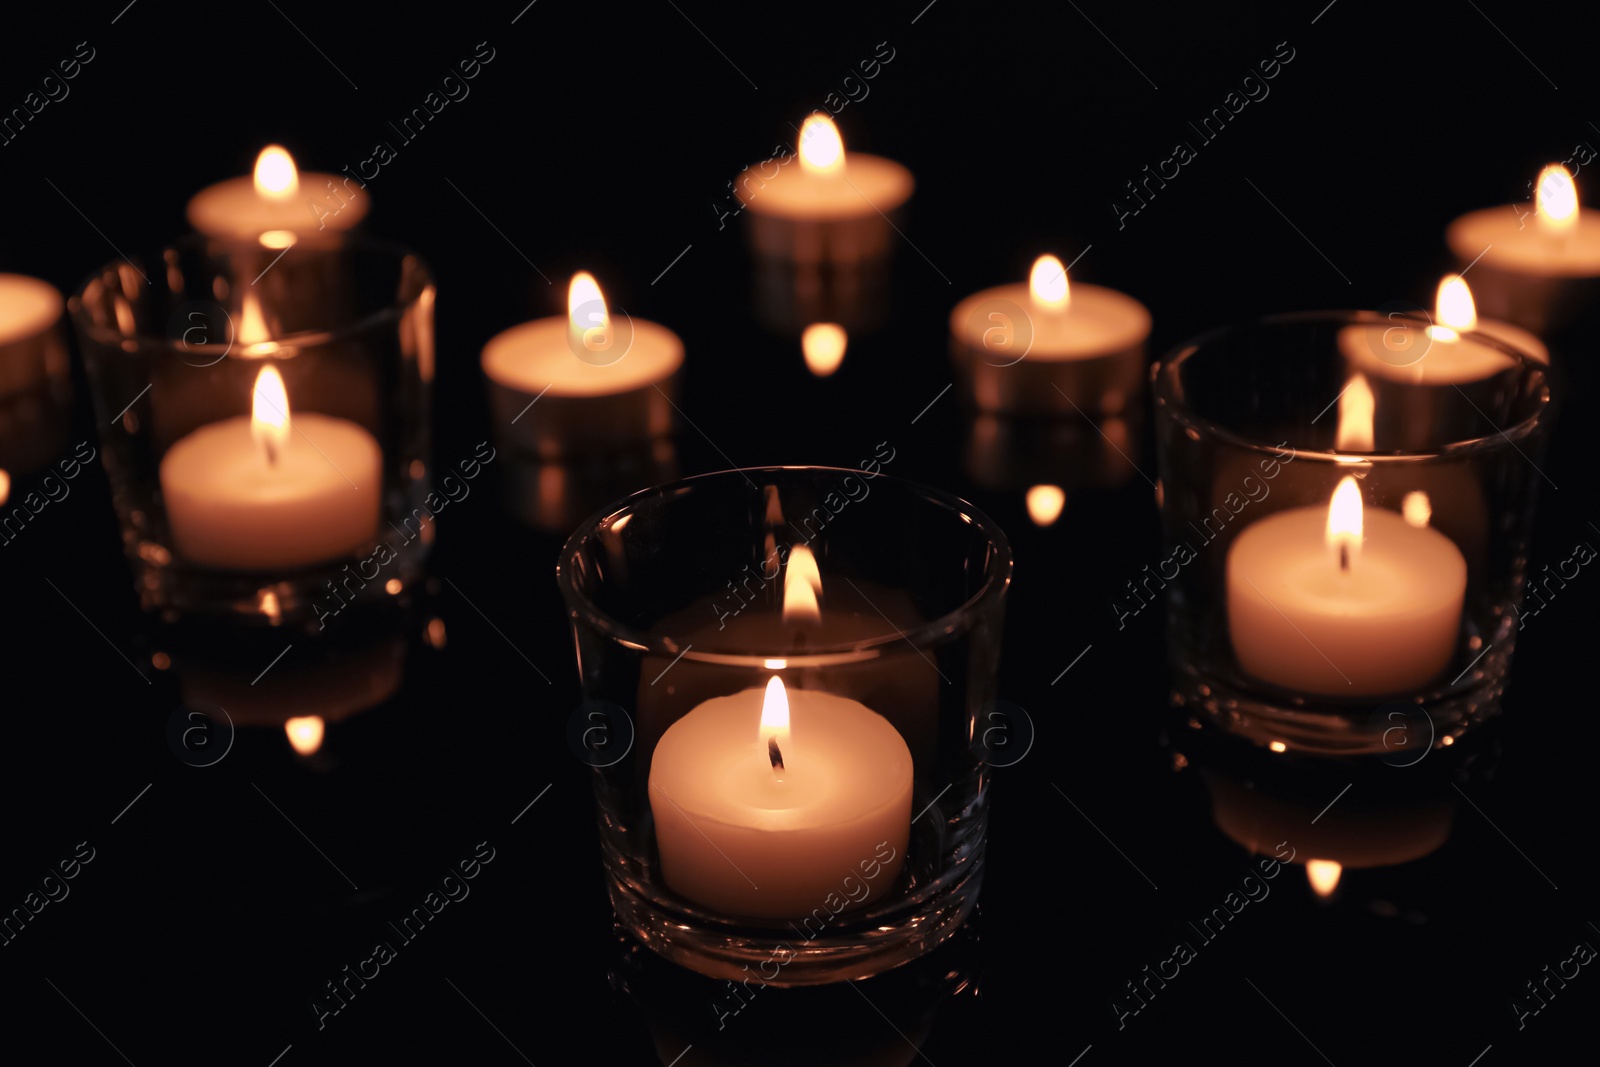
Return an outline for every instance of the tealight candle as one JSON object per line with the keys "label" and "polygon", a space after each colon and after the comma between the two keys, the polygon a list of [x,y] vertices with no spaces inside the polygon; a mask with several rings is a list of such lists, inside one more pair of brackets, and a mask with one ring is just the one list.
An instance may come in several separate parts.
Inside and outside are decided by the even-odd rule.
{"label": "tealight candle", "polygon": [[1529,211],[1513,205],[1478,210],[1455,219],[1446,230],[1446,241],[1452,253],[1463,263],[1475,263],[1479,302],[1489,315],[1541,332],[1559,324],[1575,299],[1574,285],[1600,279],[1600,217],[1581,211],[1574,179],[1560,164],[1545,167],[1535,184],[1533,209]]}
{"label": "tealight candle", "polygon": [[66,369],[66,354],[58,327],[64,306],[62,295],[47,282],[21,275],[0,273],[0,395],[36,387],[50,378],[63,375]]}
{"label": "tealight candle", "polygon": [[958,303],[950,317],[952,359],[978,410],[1014,414],[1119,414],[1136,398],[1144,379],[1144,346],[1152,325],[1150,313],[1140,302],[1112,288],[1070,283],[1060,259],[1048,254],[1035,261],[1028,281],[983,290]]}
{"label": "tealight candle", "polygon": [[788,690],[776,675],[765,686],[707,700],[674,723],[653,749],[648,790],[663,878],[676,893],[725,915],[797,920],[838,895],[841,881],[852,876],[867,890],[854,904],[860,906],[884,895],[902,868],[910,831],[913,773],[912,757],[900,735],[884,718],[860,702],[818,691]]}
{"label": "tealight candle", "polygon": [[205,188],[188,202],[187,219],[197,231],[212,237],[241,242],[259,242],[268,248],[284,248],[320,234],[336,236],[355,227],[369,211],[370,199],[358,181],[322,173],[300,174],[291,155],[279,145],[269,145],[259,153],[252,176],[230,179]]}
{"label": "tealight candle", "polygon": [[325,562],[356,553],[375,537],[379,521],[382,454],[374,437],[354,422],[312,413],[291,414],[280,373],[270,364],[259,373],[253,393],[252,414],[206,424],[176,442],[161,459],[159,477],[174,545],[185,560],[198,566],[243,571],[286,569]]}
{"label": "tealight candle", "polygon": [[891,250],[894,233],[891,221],[912,195],[915,183],[909,170],[895,161],[866,153],[846,152],[837,127],[827,115],[818,112],[807,118],[801,127],[796,155],[773,159],[778,169],[770,178],[761,169],[740,180],[735,192],[749,216],[749,236],[756,254],[805,263],[830,262],[847,264],[884,257]]}
{"label": "tealight candle", "polygon": [[673,399],[685,352],[679,336],[661,325],[626,315],[612,316],[594,276],[580,271],[569,284],[567,315],[539,319],[510,328],[491,338],[482,351],[481,366],[490,386],[490,396],[497,432],[509,443],[550,458],[576,451],[631,444],[669,434],[675,425]]}
{"label": "tealight candle", "polygon": [[1413,525],[1399,514],[1381,509],[1365,511],[1355,478],[1344,477],[1327,507],[1302,507],[1275,513],[1248,526],[1229,547],[1226,565],[1228,630],[1241,669],[1260,680],[1297,692],[1328,696],[1364,697],[1413,691],[1435,679],[1455,655],[1468,573],[1463,555],[1451,540],[1430,527]]}
{"label": "tealight candle", "polygon": [[1471,336],[1476,331],[1545,364],[1549,361],[1548,347],[1533,334],[1512,324],[1478,317],[1472,292],[1462,275],[1446,274],[1436,292],[1434,324],[1416,330],[1389,323],[1345,327],[1340,333],[1338,346],[1358,371],[1386,380],[1415,385],[1456,385],[1480,381],[1514,367],[1504,352]]}

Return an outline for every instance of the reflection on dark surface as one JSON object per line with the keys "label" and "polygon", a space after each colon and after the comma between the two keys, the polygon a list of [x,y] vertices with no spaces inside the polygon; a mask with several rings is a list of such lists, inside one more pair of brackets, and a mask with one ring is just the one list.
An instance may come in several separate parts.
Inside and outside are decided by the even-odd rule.
{"label": "reflection on dark surface", "polygon": [[968,476],[982,488],[998,490],[1023,489],[1040,483],[1072,488],[1110,488],[1122,484],[1137,474],[1142,418],[1132,411],[1125,417],[1106,417],[1097,427],[1084,418],[1048,419],[1014,419],[982,412],[969,416],[964,462]]}
{"label": "reflection on dark surface", "polygon": [[[151,655],[152,665],[175,674],[183,708],[204,716],[230,740],[238,729],[265,737],[270,735],[321,770],[332,766],[334,755],[325,747],[339,724],[390,701],[401,691],[407,646],[396,618],[387,626],[354,628],[318,639],[284,637],[271,662],[261,654],[268,647],[255,640],[218,643],[175,642]],[[226,753],[202,751],[216,744],[206,731],[186,734],[180,729],[171,739],[178,757],[201,767]],[[425,625],[425,639],[436,646],[444,644],[444,621],[434,618]]]}
{"label": "reflection on dark surface", "polygon": [[835,322],[851,333],[870,333],[885,321],[889,268],[887,259],[834,263],[799,262],[764,256],[753,257],[756,317],[765,328],[775,333],[798,335],[809,323]]}
{"label": "reflection on dark surface", "polygon": [[1494,742],[1470,736],[1430,750],[1413,745],[1409,752],[1400,741],[1384,758],[1338,761],[1310,759],[1239,743],[1206,728],[1176,727],[1168,746],[1174,770],[1195,769],[1204,783],[1212,822],[1225,837],[1256,855],[1274,857],[1301,869],[1314,896],[1331,899],[1351,871],[1399,867],[1435,854],[1451,836],[1459,803],[1458,786],[1488,776],[1494,761]]}
{"label": "reflection on dark surface", "polygon": [[570,454],[560,459],[543,459],[523,453],[505,455],[504,467],[504,499],[507,509],[520,521],[542,532],[564,536],[603,506],[651,486],[673,481],[678,477],[677,444],[669,437],[660,437],[633,448],[617,451]]}
{"label": "reflection on dark surface", "polygon": [[958,998],[977,999],[981,972],[979,919],[977,914],[947,942],[929,955],[867,980],[788,990],[763,984],[758,971],[742,982],[716,981],[669,964],[630,938],[621,938],[622,953],[610,972],[613,989],[627,994],[646,1021],[659,1063],[679,1067],[729,1067],[757,1063],[801,1067],[903,1067],[916,1061],[940,1014]]}
{"label": "reflection on dark surface", "polygon": [[68,417],[71,391],[65,378],[0,397],[0,468],[13,477],[27,474],[49,465],[68,451]]}

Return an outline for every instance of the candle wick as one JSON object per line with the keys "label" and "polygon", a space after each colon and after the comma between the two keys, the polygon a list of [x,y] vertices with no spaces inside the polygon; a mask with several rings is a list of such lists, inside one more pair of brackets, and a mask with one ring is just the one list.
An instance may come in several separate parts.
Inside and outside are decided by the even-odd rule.
{"label": "candle wick", "polygon": [[277,448],[274,442],[269,438],[264,441],[264,445],[269,465],[274,468],[277,463]]}
{"label": "candle wick", "polygon": [[770,762],[775,774],[781,779],[785,767],[781,751],[778,746],[776,737],[769,737],[767,746]]}
{"label": "candle wick", "polygon": [[1341,543],[1339,547],[1339,564],[1342,572],[1348,572],[1350,568],[1349,551],[1349,547],[1347,543]]}

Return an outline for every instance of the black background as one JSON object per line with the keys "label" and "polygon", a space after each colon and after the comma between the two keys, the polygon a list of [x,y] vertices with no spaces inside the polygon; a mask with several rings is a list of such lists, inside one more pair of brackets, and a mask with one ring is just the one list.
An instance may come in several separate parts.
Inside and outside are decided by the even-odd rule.
{"label": "black background", "polygon": [[[0,42],[0,110],[10,111],[85,40],[96,57],[0,154],[0,269],[38,275],[69,292],[102,261],[152,249],[182,230],[184,202],[203,185],[247,171],[261,144],[281,140],[307,169],[355,168],[381,139],[399,150],[371,183],[371,232],[415,247],[434,267],[440,291],[434,459],[448,467],[490,434],[476,354],[496,330],[559,308],[572,270],[594,270],[618,305],[678,330],[688,347],[684,472],[773,463],[854,465],[885,440],[898,450],[892,471],[965,494],[1010,532],[1016,556],[1001,687],[1038,729],[1031,754],[995,776],[987,883],[973,932],[948,956],[968,980],[899,1062],[1139,1062],[1183,1052],[1281,1062],[1543,1063],[1586,1036],[1600,982],[1584,970],[1520,1028],[1511,1001],[1597,931],[1589,754],[1597,737],[1587,663],[1594,598],[1585,573],[1522,633],[1503,718],[1459,753],[1368,771],[1338,805],[1379,805],[1389,785],[1431,781],[1456,808],[1453,835],[1432,855],[1402,867],[1349,872],[1332,900],[1319,903],[1293,867],[1120,1030],[1112,1002],[1249,873],[1252,857],[1214,828],[1190,733],[1168,721],[1162,623],[1153,609],[1118,629],[1111,599],[1161,553],[1151,486],[1138,474],[1117,489],[1073,491],[1060,523],[1034,529],[1017,493],[984,492],[961,474],[962,409],[949,384],[945,316],[963,294],[1023,276],[1037,253],[1084,254],[1072,275],[1129,291],[1154,311],[1153,355],[1195,332],[1277,311],[1428,299],[1442,261],[1442,227],[1461,211],[1522,199],[1538,166],[1597,142],[1592,38],[1570,26],[1574,10],[1503,3],[1077,4],[711,5],[695,2],[391,5],[286,1],[224,5],[117,0],[7,14]],[[3,1041],[78,1063],[295,1063],[447,1056],[462,1062],[671,1063],[685,1040],[651,1036],[639,999],[616,989],[620,960],[601,877],[588,777],[563,738],[578,686],[552,569],[560,539],[514,523],[491,475],[443,515],[418,620],[445,620],[445,648],[415,647],[399,698],[332,727],[322,758],[298,761],[275,730],[242,730],[226,760],[202,770],[175,759],[165,731],[180,698],[133,598],[101,467],[97,463],[0,554],[6,615],[0,908],[9,911],[82,840],[96,859],[0,953],[9,1021]],[[918,176],[886,327],[853,343],[839,374],[812,380],[793,341],[758,329],[727,181],[764,157],[886,40],[895,57],[839,117],[847,145],[900,159]],[[1531,567],[1557,562],[1596,535],[1586,409],[1597,400],[1578,373],[1547,463]],[[471,890],[319,1031],[310,1001],[482,840],[496,851]],[[727,1029],[767,1035],[773,1059],[804,1035],[897,1048],[891,1022],[849,993],[785,1014],[775,990]],[[1295,56],[1213,143],[1201,145],[1185,124],[1213,108],[1283,42]],[[495,58],[412,144],[386,124],[412,109],[485,40]],[[698,1045],[681,1062],[716,1062],[715,1014],[691,978],[653,969]],[[1184,139],[1199,153],[1142,212],[1119,224],[1111,202]],[[1325,802],[1359,776],[1280,761],[1289,779]],[[80,369],[74,442],[99,435]],[[1556,355],[1574,369],[1593,356],[1582,337]]]}

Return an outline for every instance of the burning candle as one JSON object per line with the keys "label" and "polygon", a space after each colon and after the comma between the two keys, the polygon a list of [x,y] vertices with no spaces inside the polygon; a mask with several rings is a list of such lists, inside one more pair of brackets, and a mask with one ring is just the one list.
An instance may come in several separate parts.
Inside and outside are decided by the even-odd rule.
{"label": "burning candle", "polygon": [[1413,525],[1395,511],[1365,509],[1354,477],[1343,477],[1327,508],[1305,507],[1278,512],[1248,526],[1233,543],[1227,555],[1226,576],[1229,633],[1240,667],[1250,675],[1286,689],[1317,695],[1361,697],[1414,691],[1437,677],[1455,653],[1468,573],[1462,553],[1449,538],[1429,527]]}
{"label": "burning candle", "polygon": [[1469,335],[1474,332],[1491,338],[1542,363],[1549,363],[1548,347],[1533,334],[1512,324],[1478,317],[1472,291],[1462,276],[1450,273],[1442,278],[1436,293],[1434,324],[1416,330],[1390,323],[1344,327],[1339,336],[1340,349],[1359,371],[1395,382],[1420,385],[1454,385],[1485,380],[1514,366],[1504,352]]}
{"label": "burning candle", "polygon": [[1539,332],[1556,323],[1567,309],[1573,283],[1600,279],[1600,217],[1581,210],[1573,176],[1559,163],[1544,167],[1535,183],[1532,210],[1512,205],[1474,211],[1452,221],[1445,236],[1452,253],[1463,263],[1476,263],[1480,303],[1489,314]]}
{"label": "burning candle", "polygon": [[956,306],[950,316],[951,350],[956,371],[966,383],[977,409],[1012,414],[1118,414],[1138,394],[1144,378],[1144,345],[1153,324],[1148,310],[1135,299],[1113,289],[1069,282],[1066,268],[1056,256],[1044,255],[1035,260],[1028,282],[994,287],[971,295]]}
{"label": "burning candle", "polygon": [[318,233],[340,234],[355,227],[367,214],[371,201],[358,180],[320,173],[300,174],[291,155],[279,145],[269,145],[259,153],[252,176],[230,179],[205,188],[188,202],[187,219],[198,232],[220,239],[259,243],[270,248],[285,248]]}
{"label": "burning candle", "polygon": [[257,571],[296,568],[355,554],[373,538],[378,528],[382,455],[375,438],[354,422],[313,413],[292,414],[282,378],[275,366],[268,365],[256,376],[251,413],[204,425],[174,443],[161,460],[159,477],[173,540],[180,554],[191,564],[227,570]]}
{"label": "burning candle", "polygon": [[726,915],[798,920],[837,895],[847,876],[866,888],[857,907],[881,896],[898,877],[909,838],[913,779],[912,757],[900,734],[882,716],[856,701],[815,690],[788,690],[775,674],[765,686],[707,700],[674,723],[656,745],[650,767],[648,790],[664,880],[676,893]]}
{"label": "burning candle", "polygon": [[613,316],[594,276],[579,271],[568,286],[568,315],[542,318],[510,328],[491,338],[482,351],[481,366],[489,384],[496,427],[507,440],[551,457],[588,447],[609,446],[664,436],[674,428],[673,398],[685,354],[680,337],[663,326],[627,315]]}
{"label": "burning candle", "polygon": [[846,152],[837,127],[827,115],[815,112],[801,125],[797,154],[768,161],[777,171],[768,177],[765,164],[740,179],[735,192],[750,217],[750,238],[757,254],[803,262],[852,262],[877,258],[889,253],[894,232],[890,221],[911,196],[915,185],[910,171],[895,161],[866,153]]}
{"label": "burning candle", "polygon": [[841,365],[846,351],[848,336],[846,330],[837,323],[813,323],[805,328],[801,338],[802,354],[807,367],[816,377],[826,377],[832,375]]}

